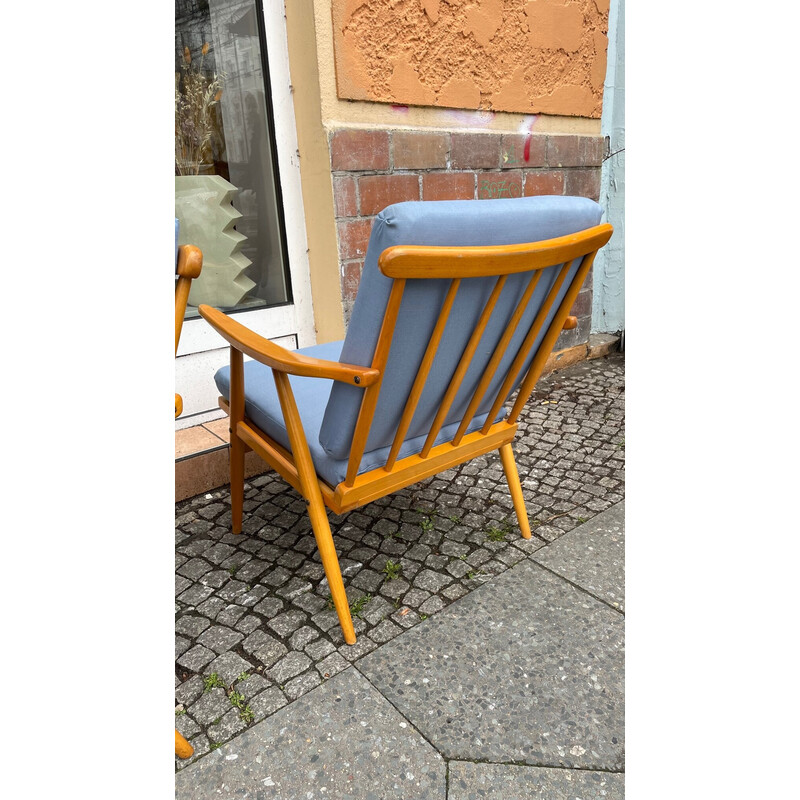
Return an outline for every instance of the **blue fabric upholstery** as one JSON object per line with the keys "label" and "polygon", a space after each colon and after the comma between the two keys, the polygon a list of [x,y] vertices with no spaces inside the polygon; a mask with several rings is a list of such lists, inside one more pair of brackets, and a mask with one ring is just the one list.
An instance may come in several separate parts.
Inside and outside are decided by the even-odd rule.
{"label": "blue fabric upholstery", "polygon": [[[574,233],[599,224],[603,209],[591,199],[577,197],[541,196],[537,197],[476,201],[406,202],[389,206],[375,218],[356,301],[341,353],[341,361],[364,366],[371,364],[392,281],[379,273],[378,257],[386,248],[396,245],[465,246],[515,244],[542,240]],[[379,400],[365,452],[390,445],[450,281],[415,280],[407,282]],[[463,280],[407,439],[426,435],[474,325],[494,285],[495,278]],[[509,277],[478,351],[444,424],[460,421],[488,361],[530,277],[530,272]],[[338,383],[332,390],[320,430],[320,442],[327,453],[337,459],[347,458],[363,393],[358,388]],[[557,267],[546,270],[477,412],[482,422],[529,327],[557,275]],[[577,267],[576,262],[551,310],[551,319]],[[520,371],[520,381],[528,364]],[[477,417],[470,430],[477,428]]]}
{"label": "blue fabric upholstery", "polygon": [[[319,441],[319,432],[326,404],[333,381],[321,379],[290,376],[290,381],[312,457],[319,475],[333,487],[345,479],[348,459],[335,459],[324,450]],[[245,413],[258,427],[287,449],[291,450],[288,434],[284,423],[271,369],[255,361],[247,361],[244,365],[244,377],[246,390]],[[344,343],[340,341],[298,349],[299,353],[322,359],[337,361]],[[358,472],[364,472],[384,465],[389,453],[389,446],[364,455]],[[215,383],[222,396],[229,399],[230,381],[230,366],[225,366],[215,374]],[[400,452],[401,458],[419,451],[424,443],[424,437],[405,442]],[[451,425],[437,437],[437,444],[454,436],[457,425]],[[485,420],[485,415],[471,429],[477,428]]]}
{"label": "blue fabric upholstery", "polygon": [[[510,244],[536,241],[574,233],[600,223],[602,208],[587,198],[553,196],[481,201],[406,202],[390,206],[375,218],[359,289],[345,340],[301,349],[297,351],[318,358],[366,366],[371,364],[392,282],[381,274],[377,264],[381,251],[397,244],[455,246]],[[448,280],[408,280],[376,412],[359,473],[384,465],[403,409],[449,284]],[[343,481],[363,390],[337,382],[312,378],[290,377],[291,383],[317,473],[333,487]],[[399,458],[419,452],[452,375],[496,279],[462,280],[442,341]],[[488,327],[435,444],[449,440],[454,435],[478,381],[530,277],[530,272],[509,277]],[[245,413],[258,427],[286,448],[291,450],[271,370],[255,361],[245,362]],[[468,431],[481,427],[507,370],[556,275],[557,267],[546,270]],[[218,370],[214,378],[221,395],[229,397],[229,366]],[[549,314],[552,318],[577,266],[576,262]],[[520,381],[528,367],[525,363],[518,377]],[[549,318],[539,338],[543,338]]]}

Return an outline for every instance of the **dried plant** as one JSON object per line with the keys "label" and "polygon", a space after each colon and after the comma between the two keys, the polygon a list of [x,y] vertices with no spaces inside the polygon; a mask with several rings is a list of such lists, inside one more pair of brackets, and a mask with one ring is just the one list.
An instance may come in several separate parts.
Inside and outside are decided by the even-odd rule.
{"label": "dried plant", "polygon": [[175,75],[175,157],[176,175],[198,175],[202,165],[210,163],[211,144],[215,131],[213,108],[221,99],[224,76],[204,71],[204,59],[209,49],[209,43],[203,43],[199,63],[193,61],[189,47],[184,47],[181,71]]}

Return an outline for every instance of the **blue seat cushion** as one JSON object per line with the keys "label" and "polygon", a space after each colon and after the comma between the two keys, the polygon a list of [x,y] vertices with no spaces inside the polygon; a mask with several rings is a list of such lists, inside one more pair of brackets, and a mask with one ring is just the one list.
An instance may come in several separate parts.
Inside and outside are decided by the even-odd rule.
{"label": "blue seat cushion", "polygon": [[[290,376],[290,382],[317,474],[333,488],[345,479],[348,459],[336,459],[326,452],[319,440],[319,431],[333,382],[325,379]],[[245,413],[261,430],[288,450],[292,450],[284,421],[271,369],[255,361],[246,361],[244,365],[245,399]],[[299,349],[299,353],[320,359],[339,361],[343,340]],[[389,453],[389,446],[364,454],[359,469],[359,474],[384,465]],[[228,400],[230,396],[230,366],[224,366],[217,371],[214,378],[220,394]],[[424,443],[425,435],[405,442],[400,451],[399,458],[418,452]],[[436,444],[446,441],[454,435],[458,426],[450,425],[439,434]],[[470,427],[469,432],[478,429],[485,418],[485,414]]]}

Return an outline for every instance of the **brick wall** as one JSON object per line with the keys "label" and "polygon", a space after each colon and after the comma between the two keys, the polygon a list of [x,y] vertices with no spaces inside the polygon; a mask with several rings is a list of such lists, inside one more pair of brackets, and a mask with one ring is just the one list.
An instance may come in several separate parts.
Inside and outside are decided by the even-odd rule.
{"label": "brick wall", "polygon": [[[358,287],[374,216],[390,204],[408,200],[484,199],[552,194],[584,196],[599,200],[602,136],[489,133],[430,132],[398,130],[338,129],[331,134],[329,141],[339,247],[341,290],[347,325]],[[590,272],[572,311],[578,318],[578,328],[562,333],[555,347],[559,350],[587,342],[591,326],[592,277]]]}

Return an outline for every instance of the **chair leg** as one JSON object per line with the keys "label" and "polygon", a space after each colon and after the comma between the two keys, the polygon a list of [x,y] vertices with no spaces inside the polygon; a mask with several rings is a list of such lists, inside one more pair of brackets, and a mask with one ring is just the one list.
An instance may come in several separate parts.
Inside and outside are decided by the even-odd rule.
{"label": "chair leg", "polygon": [[175,732],[175,752],[180,758],[185,759],[193,755],[194,751],[193,747],[189,743],[176,729]]}
{"label": "chair leg", "polygon": [[531,539],[531,531],[523,496],[522,489],[511,445],[508,443],[502,446],[499,450],[504,471],[523,538]]}
{"label": "chair leg", "polygon": [[308,500],[309,506],[309,515],[322,562],[334,605],[345,640],[348,645],[355,645],[356,639],[349,605],[333,540],[329,522],[322,498],[318,489],[316,493],[308,492],[314,496]]}
{"label": "chair leg", "polygon": [[231,432],[229,457],[230,461],[230,481],[232,530],[233,534],[240,534],[242,530],[243,518],[244,483],[244,471],[245,445]]}

